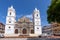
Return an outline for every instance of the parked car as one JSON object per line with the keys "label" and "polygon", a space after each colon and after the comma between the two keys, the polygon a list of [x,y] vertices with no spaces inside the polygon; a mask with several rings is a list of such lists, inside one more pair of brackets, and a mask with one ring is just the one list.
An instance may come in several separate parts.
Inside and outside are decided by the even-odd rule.
{"label": "parked car", "polygon": [[38,36],[39,38],[42,37],[46,38],[47,37],[52,36],[50,34],[44,33],[43,34]]}

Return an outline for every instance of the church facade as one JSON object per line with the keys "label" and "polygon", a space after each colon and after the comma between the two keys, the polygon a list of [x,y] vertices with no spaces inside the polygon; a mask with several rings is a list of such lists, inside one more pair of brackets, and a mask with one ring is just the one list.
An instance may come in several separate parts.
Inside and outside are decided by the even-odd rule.
{"label": "church facade", "polygon": [[21,35],[25,35],[34,34],[34,31],[33,22],[30,21],[30,19],[24,16],[22,18],[18,19],[18,20],[15,25],[16,25],[15,28],[15,34],[19,34],[18,33]]}
{"label": "church facade", "polygon": [[33,15],[33,20],[32,21],[28,18],[24,16],[18,19],[18,21],[16,21],[16,12],[14,8],[12,7],[14,6],[12,6],[8,8],[8,12],[6,18],[5,33],[4,36],[19,36],[23,35],[32,36],[37,36],[42,34],[42,29],[41,24],[40,13],[38,9],[36,7],[35,9],[32,15]]}

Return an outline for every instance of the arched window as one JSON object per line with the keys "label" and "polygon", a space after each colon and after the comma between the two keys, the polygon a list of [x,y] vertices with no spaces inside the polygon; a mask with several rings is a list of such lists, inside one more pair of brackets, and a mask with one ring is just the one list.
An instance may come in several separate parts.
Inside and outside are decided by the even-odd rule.
{"label": "arched window", "polygon": [[24,34],[28,33],[26,32],[28,31],[24,28],[22,32]]}
{"label": "arched window", "polygon": [[11,21],[8,22],[11,23]]}
{"label": "arched window", "polygon": [[38,26],[37,29],[39,29]]}
{"label": "arched window", "polygon": [[38,13],[37,16],[38,18]]}
{"label": "arched window", "polygon": [[9,25],[9,30],[11,28]]}
{"label": "arched window", "polygon": [[31,31],[31,34],[35,33],[34,32],[33,28]]}
{"label": "arched window", "polygon": [[18,29],[15,29],[15,34],[18,34]]}
{"label": "arched window", "polygon": [[11,16],[11,11],[10,14]]}

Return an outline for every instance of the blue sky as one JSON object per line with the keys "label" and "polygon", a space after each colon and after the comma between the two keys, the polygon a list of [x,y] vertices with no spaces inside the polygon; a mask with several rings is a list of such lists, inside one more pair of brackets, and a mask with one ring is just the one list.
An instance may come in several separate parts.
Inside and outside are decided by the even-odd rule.
{"label": "blue sky", "polygon": [[48,25],[47,18],[47,11],[48,7],[50,4],[50,0],[0,0],[0,22],[4,23],[5,25],[7,12],[8,6],[9,8],[12,4],[16,11],[16,17],[17,15],[16,20],[19,20],[17,19],[23,16],[27,16],[31,17],[32,14],[35,7],[36,8],[40,10],[41,19],[42,25],[42,26],[47,25]]}

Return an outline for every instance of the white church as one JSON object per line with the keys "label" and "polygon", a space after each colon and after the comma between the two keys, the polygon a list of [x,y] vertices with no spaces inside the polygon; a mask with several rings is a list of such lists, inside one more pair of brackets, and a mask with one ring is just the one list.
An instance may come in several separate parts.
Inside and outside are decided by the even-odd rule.
{"label": "white church", "polygon": [[23,17],[18,19],[18,21],[16,21],[16,12],[14,8],[12,7],[14,6],[12,6],[8,8],[6,19],[5,30],[4,36],[7,37],[9,37],[14,36],[12,37],[17,36],[23,35],[34,36],[38,36],[42,34],[42,30],[41,23],[40,13],[38,9],[36,7],[34,10],[32,16],[33,14],[33,19],[31,23],[28,17],[27,19],[24,15]]}

